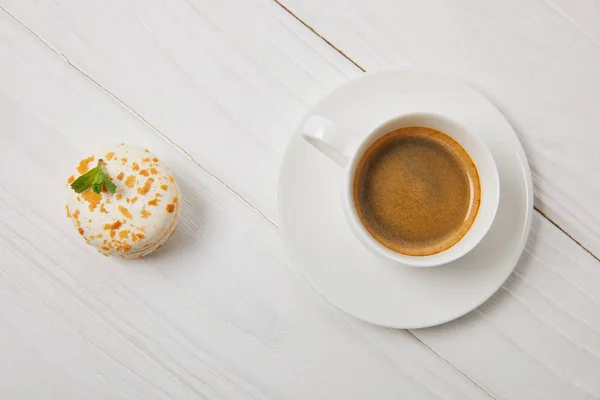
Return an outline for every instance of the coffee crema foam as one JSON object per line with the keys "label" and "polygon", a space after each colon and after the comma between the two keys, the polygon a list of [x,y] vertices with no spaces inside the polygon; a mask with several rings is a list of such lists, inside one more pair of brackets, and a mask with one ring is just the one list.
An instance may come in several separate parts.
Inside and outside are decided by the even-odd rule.
{"label": "coffee crema foam", "polygon": [[353,197],[358,216],[367,230],[378,242],[398,253],[414,256],[424,256],[439,253],[453,246],[467,233],[474,221],[480,205],[481,191],[478,173],[473,161],[461,145],[444,133],[426,127],[408,127],[389,132],[369,146],[357,166],[353,183]]}

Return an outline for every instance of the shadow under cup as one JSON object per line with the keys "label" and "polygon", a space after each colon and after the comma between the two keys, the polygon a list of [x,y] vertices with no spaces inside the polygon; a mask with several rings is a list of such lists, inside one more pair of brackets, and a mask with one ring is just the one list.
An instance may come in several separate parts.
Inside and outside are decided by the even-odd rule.
{"label": "shadow under cup", "polygon": [[[469,132],[459,124],[441,115],[420,113],[400,116],[381,125],[368,134],[349,161],[346,172],[344,186],[345,209],[353,232],[364,245],[375,253],[405,265],[417,267],[428,267],[446,264],[459,258],[466,254],[478,244],[488,231],[492,224],[497,210],[499,199],[499,179],[497,169],[493,157],[485,144],[474,132]],[[479,209],[470,227],[465,234],[452,245],[446,249],[429,255],[408,255],[392,250],[378,241],[363,224],[358,214],[354,196],[354,183],[357,170],[367,150],[377,141],[391,132],[402,128],[421,127],[429,128],[447,135],[455,141],[466,151],[477,170],[480,186],[480,198]]]}

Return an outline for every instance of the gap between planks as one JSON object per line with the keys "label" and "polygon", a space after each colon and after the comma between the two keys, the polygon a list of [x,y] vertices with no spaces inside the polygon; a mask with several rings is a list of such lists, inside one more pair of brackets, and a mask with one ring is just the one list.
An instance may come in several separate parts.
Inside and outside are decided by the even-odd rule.
{"label": "gap between planks", "polygon": [[[367,70],[360,65],[340,49],[327,39],[324,37],[311,26],[299,17],[279,0],[272,0],[277,4],[295,19],[304,26],[324,41],[328,45],[363,72],[367,73]],[[534,210],[538,212],[542,216],[574,242],[580,247],[594,258],[600,262],[600,256],[596,255],[577,240],[556,222],[549,217],[542,211],[538,207],[534,205]]]}

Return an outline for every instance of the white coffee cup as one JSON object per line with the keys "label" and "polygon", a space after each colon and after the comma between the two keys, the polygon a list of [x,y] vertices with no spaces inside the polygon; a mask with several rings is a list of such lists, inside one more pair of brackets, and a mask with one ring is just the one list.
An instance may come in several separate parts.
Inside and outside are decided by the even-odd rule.
{"label": "white coffee cup", "polygon": [[[494,221],[499,201],[499,178],[495,162],[491,153],[483,141],[473,132],[467,130],[459,124],[442,115],[427,113],[412,113],[399,116],[383,123],[360,139],[358,144],[351,142],[355,137],[345,132],[331,120],[317,115],[309,116],[303,126],[303,137],[316,148],[345,169],[343,182],[342,201],[345,214],[352,231],[364,246],[376,254],[405,265],[416,267],[429,267],[441,265],[451,262],[465,255],[476,246],[486,234]],[[423,256],[410,256],[391,250],[376,240],[366,229],[359,218],[353,196],[353,183],[357,166],[367,148],[379,138],[396,129],[415,126],[431,128],[444,133],[459,143],[469,155],[475,165],[479,175],[481,194],[479,210],[469,230],[459,241],[449,248],[439,253]]]}

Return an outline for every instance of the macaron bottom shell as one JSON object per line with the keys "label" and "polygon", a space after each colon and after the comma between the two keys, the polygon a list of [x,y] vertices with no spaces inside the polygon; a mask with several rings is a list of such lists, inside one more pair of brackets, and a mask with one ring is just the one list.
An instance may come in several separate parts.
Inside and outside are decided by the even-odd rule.
{"label": "macaron bottom shell", "polygon": [[109,254],[101,250],[98,250],[102,253],[108,256],[109,255],[119,256],[126,259],[138,258],[142,258],[147,256],[159,249],[164,245],[173,234],[176,229],[179,215],[178,214],[173,223],[166,233],[158,240],[147,248],[143,250],[136,252],[123,253],[115,252]]}

